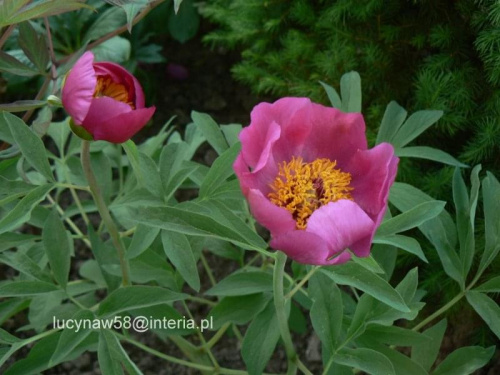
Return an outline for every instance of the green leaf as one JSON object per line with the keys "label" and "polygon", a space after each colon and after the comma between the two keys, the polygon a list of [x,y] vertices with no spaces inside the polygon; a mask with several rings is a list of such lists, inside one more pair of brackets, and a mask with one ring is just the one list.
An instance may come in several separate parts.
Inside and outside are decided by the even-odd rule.
{"label": "green leaf", "polygon": [[396,149],[396,155],[400,157],[405,157],[425,159],[430,160],[457,167],[465,168],[468,166],[462,163],[447,153],[438,149],[433,148],[424,146],[416,146],[414,147],[410,147],[400,148]]}
{"label": "green leaf", "polygon": [[432,341],[425,343],[420,344],[412,346],[411,359],[418,363],[427,371],[429,371],[435,361],[436,360],[440,350],[442,340],[446,331],[447,323],[445,318],[438,323],[431,327],[425,330],[423,333],[425,336],[430,337]]}
{"label": "green leaf", "polygon": [[394,349],[389,348],[383,345],[375,343],[370,343],[370,348],[382,354],[388,358],[391,362],[394,368],[396,375],[428,375],[428,372],[420,365],[400,352]]}
{"label": "green leaf", "polygon": [[223,296],[239,296],[272,291],[272,275],[262,271],[253,271],[243,272],[245,271],[231,274],[209,290],[205,292],[206,295]]}
{"label": "green leaf", "polygon": [[0,263],[5,264],[14,269],[32,278],[37,279],[41,281],[52,282],[51,277],[44,271],[40,267],[35,261],[23,252],[19,251],[13,252],[6,252],[0,255]]}
{"label": "green leaf", "polygon": [[4,216],[0,221],[0,234],[10,231],[17,228],[24,223],[30,220],[32,210],[39,204],[54,187],[52,184],[47,184],[36,187],[17,203],[15,207]]}
{"label": "green leaf", "polygon": [[261,375],[273,353],[280,336],[275,308],[273,303],[269,302],[267,306],[252,322],[248,328],[243,341],[241,349],[241,354],[246,365],[249,375]]}
{"label": "green leaf", "polygon": [[341,108],[342,104],[340,97],[335,89],[331,86],[325,83],[326,82],[319,81],[319,82],[325,90],[332,106],[333,107],[339,109]]}
{"label": "green leaf", "polygon": [[500,276],[496,276],[477,287],[473,289],[474,291],[490,293],[500,293]]}
{"label": "green leaf", "polygon": [[162,238],[163,248],[167,257],[190,287],[197,291],[200,289],[200,280],[198,272],[197,263],[192,250],[190,243],[185,235],[181,233],[174,232],[163,230],[161,236]]}
{"label": "green leaf", "polygon": [[42,234],[42,238],[46,254],[49,261],[52,272],[58,284],[65,288],[67,284],[70,269],[71,255],[71,247],[70,243],[71,239],[69,235],[66,231],[65,227],[57,212],[54,208],[45,223]]}
{"label": "green leaf", "polygon": [[138,156],[139,164],[139,168],[141,169],[141,173],[144,178],[144,187],[151,192],[154,196],[158,197],[162,197],[164,193],[163,190],[162,183],[158,168],[152,158],[141,152],[140,151]]}
{"label": "green leaf", "polygon": [[355,256],[352,257],[352,261],[360,265],[364,268],[371,272],[378,274],[384,274],[385,272],[383,268],[379,265],[372,255],[367,256],[369,257],[364,257],[362,258]]}
{"label": "green leaf", "polygon": [[402,107],[395,101],[391,101],[388,105],[385,112],[377,135],[376,144],[379,144],[383,142],[391,142],[405,120],[407,116],[406,110]]}
{"label": "green leaf", "polygon": [[358,73],[353,71],[345,74],[341,77],[340,86],[341,93],[342,99],[342,103],[341,110],[344,112],[352,112],[361,113],[362,109],[362,100],[361,81],[360,77]]}
{"label": "green leaf", "polygon": [[500,250],[500,184],[493,174],[487,171],[487,177],[483,181],[482,185],[483,203],[483,207],[485,222],[485,242],[484,251],[478,268],[477,275],[481,275],[496,257]]}
{"label": "green leaf", "polygon": [[391,142],[396,149],[401,148],[416,138],[442,117],[444,111],[430,110],[425,110],[416,112],[410,116],[400,128],[393,138]]}
{"label": "green leaf", "polygon": [[4,2],[3,1],[2,6],[0,6],[0,25],[8,24],[7,23],[9,18],[16,13],[25,5],[30,1],[28,0],[10,0],[12,1]]}
{"label": "green leaf", "polygon": [[351,349],[345,348],[333,357],[334,362],[339,364],[348,366],[362,370],[369,374],[378,375],[395,375],[394,367],[387,357],[380,353],[370,349],[362,348]]}
{"label": "green leaf", "polygon": [[465,183],[458,168],[455,171],[453,179],[453,195],[456,211],[456,217],[457,229],[460,247],[460,258],[463,265],[463,272],[464,278],[467,276],[473,261],[475,249],[474,228],[475,215],[477,204],[480,183],[478,175],[481,169],[480,164],[471,171],[471,181],[472,183],[470,200]]}
{"label": "green leaf", "polygon": [[408,230],[421,225],[427,221],[434,218],[440,214],[444,208],[446,202],[442,201],[428,201],[417,205],[413,208],[383,222],[375,233],[380,236],[387,236]]}
{"label": "green leaf", "polygon": [[3,344],[10,345],[18,342],[22,340],[12,335],[6,331],[0,328],[0,344]]}
{"label": "green leaf", "polygon": [[[142,375],[142,373],[128,355],[113,332],[106,330],[100,331],[99,340],[98,357],[103,375],[108,375],[103,371],[114,370],[116,365],[121,364],[130,375]],[[109,363],[103,363],[111,357],[113,363],[113,367],[108,367]],[[108,353],[109,357],[103,358],[103,349]],[[110,372],[109,374],[114,374],[116,373]],[[121,375],[121,372],[117,373]]]}
{"label": "green leaf", "polygon": [[39,36],[29,22],[22,22],[19,27],[19,35],[18,42],[24,53],[37,68],[39,72],[43,74],[47,70],[47,66],[49,61],[49,55],[47,46],[44,36]]}
{"label": "green leaf", "polygon": [[257,293],[253,294],[230,297],[224,297],[210,312],[208,318],[213,318],[213,328],[217,329],[226,323],[229,322],[241,325],[246,324],[262,311],[269,301],[272,295],[268,293]]}
{"label": "green leaf", "polygon": [[234,175],[233,164],[237,156],[241,149],[241,144],[238,142],[222,154],[215,160],[201,185],[199,193],[200,198],[206,198],[213,194],[230,176]]}
{"label": "green leaf", "polygon": [[39,281],[8,281],[0,284],[0,297],[12,297],[29,296],[52,292],[58,290],[60,290],[55,285],[50,283]]}
{"label": "green leaf", "polygon": [[189,235],[204,236],[210,236],[229,241],[240,247],[261,251],[267,247],[267,244],[238,217],[227,210],[222,208],[220,212],[213,212],[207,207],[209,202],[204,201],[205,206],[192,202],[186,202],[173,207],[140,207],[133,215],[132,220],[143,224],[152,226]]}
{"label": "green leaf", "polygon": [[168,201],[177,190],[184,182],[185,180],[189,178],[198,171],[202,166],[198,164],[193,162],[185,162],[181,168],[172,177],[168,184],[164,186],[165,196],[165,201]]}
{"label": "green leaf", "polygon": [[136,0],[132,3],[123,5],[122,8],[125,12],[127,19],[127,28],[130,34],[132,31],[133,23],[134,19],[139,12],[140,12],[149,4],[150,0]]}
{"label": "green leaf", "polygon": [[370,324],[366,329],[363,338],[369,338],[376,341],[390,345],[401,346],[406,347],[404,346],[425,345],[431,343],[432,338],[423,334],[407,329],[396,326],[388,326],[377,324]]}
{"label": "green leaf", "polygon": [[95,61],[109,61],[117,63],[122,64],[130,59],[131,53],[131,43],[128,39],[118,36],[112,38],[97,46],[92,50],[95,55]]}
{"label": "green leaf", "polygon": [[131,242],[127,250],[127,258],[132,259],[138,256],[150,247],[153,242],[158,235],[160,230],[157,228],[151,227],[141,224],[139,224],[134,234]]}
{"label": "green leaf", "polygon": [[49,362],[49,367],[51,367],[58,363],[63,362],[70,353],[84,340],[89,336],[92,331],[89,322],[91,323],[94,318],[94,316],[92,312],[88,310],[80,310],[71,317],[71,320],[76,324],[81,324],[81,328],[75,327],[75,329],[70,329],[68,328],[63,330],[60,336],[55,350]]}
{"label": "green leaf", "polygon": [[[102,375],[122,375],[123,371],[120,362],[115,359],[113,355],[112,350],[108,345],[105,334],[108,331],[100,332],[99,337],[98,351],[97,353],[99,365]],[[112,334],[113,338],[110,338],[110,340],[115,338]]]}
{"label": "green leaf", "polygon": [[165,187],[169,185],[174,177],[183,167],[183,163],[187,158],[189,152],[188,145],[184,142],[174,142],[176,143],[171,143],[165,146],[162,151],[160,157],[159,168],[162,182]]}
{"label": "green leaf", "polygon": [[215,150],[221,156],[229,147],[225,138],[218,124],[208,114],[191,111],[191,117],[196,126],[202,130],[203,134],[208,142]]}
{"label": "green leaf", "polygon": [[221,125],[221,129],[230,147],[239,142],[239,137],[238,137],[242,129],[242,125],[238,124],[230,124],[226,125]]}
{"label": "green leaf", "polygon": [[178,13],[179,11],[180,6],[183,1],[184,0],[174,0],[174,7],[175,13]]}
{"label": "green leaf", "polygon": [[139,152],[136,145],[131,139],[121,144],[126,153],[127,157],[134,172],[134,174],[140,186],[146,186],[145,180],[140,166],[139,156]]}
{"label": "green leaf", "polygon": [[486,349],[475,345],[470,347],[465,347],[457,349],[445,358],[431,375],[466,375],[474,373],[478,369],[483,367],[488,363],[495,352],[495,346]]}
{"label": "green leaf", "polygon": [[151,286],[127,286],[116,290],[111,293],[100,303],[97,315],[101,317],[109,317],[125,311],[144,307],[157,305],[185,299],[187,295],[181,293],[177,293],[164,288]]}
{"label": "green leaf", "polygon": [[121,273],[119,277],[112,275],[105,271],[105,266],[111,264],[115,261],[116,253],[113,249],[108,248],[102,241],[96,233],[91,224],[87,228],[89,239],[91,243],[91,250],[97,262],[102,275],[107,285],[108,291],[111,291],[115,289],[120,285],[121,281]]}
{"label": "green leaf", "polygon": [[32,77],[39,74],[39,72],[33,68],[26,65],[19,61],[18,59],[3,51],[0,51],[0,72],[5,72],[19,76]]}
{"label": "green leaf", "polygon": [[331,278],[338,284],[352,286],[359,289],[399,311],[405,312],[409,312],[410,310],[400,294],[386,281],[379,276],[366,270],[365,268],[355,263],[348,263],[341,265],[324,267],[319,271],[324,273]]}
{"label": "green leaf", "polygon": [[101,37],[121,27],[127,23],[126,15],[121,8],[115,7],[110,7],[99,15],[99,16],[95,21],[89,28],[82,40],[83,43],[88,42],[99,39]]}
{"label": "green leaf", "polygon": [[47,101],[43,100],[20,100],[15,102],[6,104],[0,104],[0,111],[11,112],[22,112],[43,107],[47,105]]}
{"label": "green leaf", "polygon": [[9,113],[3,112],[3,120],[8,126],[16,143],[19,147],[23,155],[29,163],[49,181],[54,181],[44,144],[38,136],[19,118]]}
{"label": "green leaf", "polygon": [[466,294],[467,301],[470,303],[475,310],[487,324],[492,331],[500,338],[500,308],[497,303],[485,294],[475,291],[468,291]]}
{"label": "green leaf", "polygon": [[183,0],[180,12],[171,12],[168,17],[167,24],[170,35],[176,40],[181,43],[184,43],[195,36],[199,28],[200,18],[197,10],[194,4],[193,0]]}
{"label": "green leaf", "polygon": [[[445,209],[438,216],[421,224],[419,228],[425,236],[435,247],[439,256],[445,272],[462,286],[464,285],[464,281],[461,262],[455,250],[457,242],[456,228],[450,216]],[[418,189],[410,185],[402,183],[394,183],[391,189],[389,199],[391,203],[403,212],[407,211],[422,203],[433,200],[432,198]]]}
{"label": "green leaf", "polygon": [[2,27],[10,24],[19,23],[28,20],[37,18],[46,17],[80,9],[85,8],[93,10],[94,8],[81,2],[78,0],[40,0],[25,7],[23,10],[10,15],[9,19],[0,19],[1,25]]}
{"label": "green leaf", "polygon": [[339,337],[341,333],[343,315],[342,298],[340,291],[336,284],[331,281],[328,277],[320,273],[315,273],[309,281],[308,289],[309,295],[313,302],[310,312],[311,320],[314,330],[321,340],[323,355],[330,357],[339,345]]}
{"label": "green leaf", "polygon": [[376,235],[373,240],[373,243],[378,244],[383,244],[395,246],[401,249],[413,254],[417,256],[425,262],[428,263],[428,261],[424,254],[418,241],[411,237],[400,235],[396,235],[382,236]]}

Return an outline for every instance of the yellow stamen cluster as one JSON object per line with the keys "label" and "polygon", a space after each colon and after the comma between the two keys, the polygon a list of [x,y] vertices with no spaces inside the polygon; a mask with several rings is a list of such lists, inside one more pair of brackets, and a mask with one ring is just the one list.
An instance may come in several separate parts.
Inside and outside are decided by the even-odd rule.
{"label": "yellow stamen cluster", "polygon": [[109,97],[121,102],[126,103],[134,109],[134,104],[130,100],[128,91],[124,85],[115,82],[108,76],[98,76],[97,79],[97,83],[94,94],[94,97]]}
{"label": "yellow stamen cluster", "polygon": [[317,159],[309,163],[305,163],[301,157],[293,157],[291,161],[279,164],[279,171],[277,176],[270,186],[272,190],[268,195],[268,197],[272,203],[285,208],[292,214],[296,222],[297,229],[305,229],[307,225],[307,221],[314,211],[320,207],[330,202],[334,202],[341,199],[346,199],[353,200],[350,192],[354,189],[350,186],[351,178],[351,174],[347,172],[343,172],[339,169],[335,169],[337,162],[325,158],[321,159]]}

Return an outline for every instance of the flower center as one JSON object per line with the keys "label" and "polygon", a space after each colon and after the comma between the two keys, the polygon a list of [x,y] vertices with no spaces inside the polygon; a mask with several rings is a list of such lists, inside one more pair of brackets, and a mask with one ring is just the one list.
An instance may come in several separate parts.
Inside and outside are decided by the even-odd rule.
{"label": "flower center", "polygon": [[342,199],[354,200],[350,193],[353,189],[350,185],[351,179],[351,174],[335,168],[337,162],[325,158],[321,159],[317,159],[309,163],[305,163],[301,157],[293,157],[291,161],[279,164],[279,171],[277,176],[270,186],[272,190],[268,197],[272,203],[285,208],[292,214],[296,222],[297,229],[305,229],[307,225],[307,221],[314,211],[320,207],[329,203]]}
{"label": "flower center", "polygon": [[119,83],[114,82],[109,76],[97,76],[97,83],[94,94],[94,97],[109,97],[121,102],[128,104],[132,109],[136,109],[134,105],[130,100],[128,91],[124,85]]}

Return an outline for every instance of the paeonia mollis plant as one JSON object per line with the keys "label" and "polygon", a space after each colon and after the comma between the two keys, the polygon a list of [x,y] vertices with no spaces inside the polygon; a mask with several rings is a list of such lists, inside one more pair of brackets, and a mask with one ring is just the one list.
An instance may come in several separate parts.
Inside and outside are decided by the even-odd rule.
{"label": "paeonia mollis plant", "polygon": [[[109,1],[113,6],[98,2],[6,0],[0,3],[1,47],[0,70],[8,82],[25,82],[18,77],[36,77],[42,80],[37,98],[0,105],[0,272],[0,374],[68,373],[64,364],[89,354],[102,375],[157,373],[136,363],[141,357],[172,374],[311,374],[440,375],[473,374],[495,358],[495,346],[443,347],[449,312],[461,305],[486,326],[493,337],[500,337],[500,308],[494,298],[500,291],[500,277],[487,272],[500,250],[500,185],[496,177],[479,166],[469,167],[445,152],[417,143],[416,138],[440,119],[442,111],[424,110],[409,114],[394,101],[388,104],[381,125],[366,124],[362,113],[361,78],[355,71],[342,76],[339,92],[321,81],[332,106],[313,103],[309,98],[287,97],[256,105],[249,115],[249,124],[220,125],[208,114],[192,111],[190,124],[177,131],[174,118],[162,127],[149,127],[150,137],[137,145],[131,139],[153,120],[160,108],[150,103],[138,77],[104,53],[124,42],[118,37],[164,1]],[[436,200],[418,188],[403,182],[401,171],[408,157],[422,163],[441,163],[455,168],[449,200]],[[443,268],[442,285],[457,292],[439,303],[420,284],[429,257]],[[74,26],[86,36],[74,51],[62,48],[60,24],[71,19],[82,21]],[[184,17],[195,9],[191,1],[172,1],[170,17]],[[209,166],[198,152],[209,149],[219,155]],[[367,139],[367,128],[378,130],[375,142]],[[115,27],[104,26],[113,17],[124,21]]]}

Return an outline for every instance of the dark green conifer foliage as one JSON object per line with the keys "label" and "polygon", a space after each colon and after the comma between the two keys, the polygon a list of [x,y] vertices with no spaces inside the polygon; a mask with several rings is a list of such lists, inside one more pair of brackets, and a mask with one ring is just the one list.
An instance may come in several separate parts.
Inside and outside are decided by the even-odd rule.
{"label": "dark green conifer foliage", "polygon": [[[420,140],[426,144],[443,149],[471,164],[482,162],[485,168],[498,171],[500,165],[500,2],[496,0],[336,0],[212,0],[202,9],[202,13],[221,27],[204,38],[209,42],[242,49],[242,61],[233,68],[234,75],[241,81],[251,86],[256,92],[277,95],[309,96],[316,101],[329,103],[318,80],[336,85],[343,73],[354,69],[360,73],[363,83],[363,109],[369,130],[376,130],[388,101],[395,99],[410,111],[429,108],[445,110],[444,117]],[[436,168],[435,164],[409,163],[402,168],[406,181],[415,182],[430,192],[442,194],[443,177],[451,176],[453,172],[445,171],[421,177],[430,168]]]}

